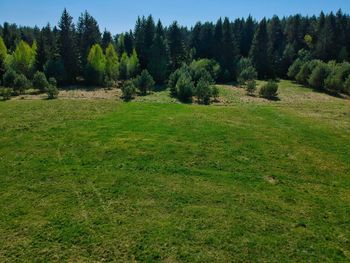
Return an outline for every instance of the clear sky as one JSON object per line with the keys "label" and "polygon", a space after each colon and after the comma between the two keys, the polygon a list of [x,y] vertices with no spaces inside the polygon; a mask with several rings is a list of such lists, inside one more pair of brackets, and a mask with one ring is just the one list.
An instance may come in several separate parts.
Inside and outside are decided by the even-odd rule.
{"label": "clear sky", "polygon": [[194,25],[196,21],[216,21],[220,16],[223,17],[227,16],[232,19],[239,17],[245,17],[251,14],[255,18],[260,19],[265,16],[270,17],[275,14],[281,16],[299,13],[305,15],[319,14],[321,10],[327,12],[336,11],[340,8],[346,13],[350,13],[350,0],[0,0],[0,23],[6,21],[22,25],[35,26],[33,25],[43,26],[48,22],[55,26],[65,6],[76,21],[81,12],[86,10],[96,18],[102,30],[105,28],[109,29],[114,34],[122,32],[133,28],[138,15],[147,15],[152,14],[155,19],[160,18],[166,26],[176,19],[182,25],[190,26]]}

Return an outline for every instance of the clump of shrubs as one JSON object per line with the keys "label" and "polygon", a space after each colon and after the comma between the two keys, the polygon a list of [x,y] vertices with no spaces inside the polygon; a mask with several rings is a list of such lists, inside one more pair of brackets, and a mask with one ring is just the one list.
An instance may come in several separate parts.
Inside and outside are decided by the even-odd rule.
{"label": "clump of shrubs", "polygon": [[268,83],[262,86],[259,92],[260,97],[265,98],[271,100],[276,99],[278,94],[278,86],[277,82],[273,81],[268,81]]}
{"label": "clump of shrubs", "polygon": [[305,60],[297,59],[292,65],[289,69],[288,76],[303,85],[308,85],[314,89],[321,91],[338,94],[339,93],[345,93],[350,94],[349,82],[348,80],[350,77],[350,63],[346,62],[340,63],[336,63],[335,61],[331,61],[327,63],[319,60]]}
{"label": "clump of shrubs", "polygon": [[44,73],[42,72],[37,71],[34,75],[33,80],[33,86],[38,89],[42,92],[46,92],[49,86],[49,82],[48,82],[46,77]]}
{"label": "clump of shrubs", "polygon": [[258,75],[256,69],[255,69],[251,60],[252,59],[247,58],[243,58],[239,61],[238,66],[238,75],[237,79],[239,84],[244,87],[245,86],[247,85],[249,81],[253,81],[253,80],[257,79]]}
{"label": "clump of shrubs", "polygon": [[210,104],[212,98],[218,99],[219,94],[218,89],[213,87],[214,81],[212,75],[208,71],[201,67],[194,69],[184,64],[182,67],[171,74],[169,78],[168,85],[170,89],[172,96],[177,97],[180,101],[185,102],[192,102],[194,95],[200,104]]}
{"label": "clump of shrubs", "polygon": [[16,93],[18,94],[22,94],[26,91],[25,90],[29,88],[31,84],[29,80],[28,80],[24,74],[17,74],[14,80],[13,86]]}

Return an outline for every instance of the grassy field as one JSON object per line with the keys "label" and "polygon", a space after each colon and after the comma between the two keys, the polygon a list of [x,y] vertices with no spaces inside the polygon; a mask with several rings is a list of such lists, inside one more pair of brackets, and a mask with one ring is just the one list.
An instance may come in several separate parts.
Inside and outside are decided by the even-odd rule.
{"label": "grassy field", "polygon": [[120,102],[113,97],[105,99],[75,99],[61,98],[53,101],[25,99],[0,102],[0,262],[28,261],[33,262],[99,262],[103,261],[142,262],[350,262],[350,101],[314,92],[286,81],[281,81],[280,101],[271,102],[258,98],[245,96],[243,90],[227,86],[220,86],[220,102],[210,106],[180,104],[168,97],[168,91],[161,91],[129,103]]}

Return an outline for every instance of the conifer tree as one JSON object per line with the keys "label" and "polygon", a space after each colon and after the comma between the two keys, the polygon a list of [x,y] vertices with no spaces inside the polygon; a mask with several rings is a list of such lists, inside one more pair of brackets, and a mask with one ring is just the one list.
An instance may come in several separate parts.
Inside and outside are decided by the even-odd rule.
{"label": "conifer tree", "polygon": [[171,24],[168,30],[168,38],[169,50],[171,59],[172,69],[176,69],[180,67],[181,67],[182,63],[186,61],[186,55],[185,44],[183,36],[181,31],[176,21]]}
{"label": "conifer tree", "polygon": [[58,38],[59,51],[66,73],[66,81],[70,83],[74,83],[77,75],[79,71],[79,66],[78,51],[76,45],[76,38],[75,27],[73,23],[73,18],[69,14],[65,8],[64,10],[61,19],[59,22],[59,40]]}
{"label": "conifer tree", "polygon": [[250,53],[250,58],[252,59],[254,67],[255,67],[258,73],[258,77],[261,78],[267,78],[269,73],[269,64],[268,43],[268,39],[267,28],[266,19],[264,18],[260,23],[254,36],[254,37]]}
{"label": "conifer tree", "polygon": [[106,58],[100,45],[96,44],[91,47],[91,48],[89,52],[87,60],[86,73],[85,78],[88,84],[97,85],[102,85],[104,80],[104,75],[106,71]]}
{"label": "conifer tree", "polygon": [[110,80],[117,80],[119,75],[119,61],[118,56],[112,43],[110,43],[106,49],[106,77]]}
{"label": "conifer tree", "polygon": [[5,60],[7,56],[7,48],[4,42],[2,37],[0,35],[0,80],[1,80],[3,75],[5,72]]}

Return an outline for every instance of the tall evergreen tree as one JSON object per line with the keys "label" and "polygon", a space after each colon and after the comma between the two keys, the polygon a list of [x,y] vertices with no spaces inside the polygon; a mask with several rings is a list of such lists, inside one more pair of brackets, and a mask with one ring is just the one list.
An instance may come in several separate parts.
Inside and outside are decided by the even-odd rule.
{"label": "tall evergreen tree", "polygon": [[219,62],[222,61],[223,40],[223,30],[222,19],[220,18],[217,22],[215,26],[214,35],[214,45],[213,43],[214,49],[214,59]]}
{"label": "tall evergreen tree", "polygon": [[270,76],[274,77],[279,76],[279,77],[283,76],[283,72],[281,71],[282,63],[283,52],[284,50],[285,44],[282,25],[280,19],[276,16],[275,16],[269,21],[268,26],[268,33],[269,39],[268,46],[270,58]]}
{"label": "tall evergreen tree", "polygon": [[255,23],[251,15],[250,14],[245,22],[243,29],[241,47],[241,52],[242,56],[247,57],[249,54],[254,36],[255,28]]}
{"label": "tall evergreen tree", "polygon": [[111,42],[113,45],[113,38],[111,33],[105,29],[103,33],[101,44],[101,47],[105,50],[109,45]]}
{"label": "tall evergreen tree", "polygon": [[69,14],[65,8],[59,22],[59,43],[58,41],[59,48],[59,52],[62,59],[63,63],[66,73],[66,81],[71,82],[69,83],[75,82],[77,75],[79,71],[79,64],[78,53],[76,45],[76,36],[75,27],[73,22],[73,18]]}
{"label": "tall evergreen tree", "polygon": [[223,70],[223,73],[222,78],[227,81],[232,80],[236,78],[236,67],[239,57],[238,45],[236,40],[233,34],[231,25],[229,20],[227,17],[224,20],[223,25],[223,29],[222,52],[222,56],[221,61],[219,61]]}
{"label": "tall evergreen tree", "polygon": [[160,84],[164,83],[168,74],[168,68],[170,63],[169,54],[167,43],[165,39],[164,30],[162,25],[160,21],[158,21],[155,38],[152,45],[150,53],[151,58],[148,63],[148,69],[150,73],[153,77],[156,82]]}
{"label": "tall evergreen tree", "polygon": [[250,52],[250,56],[253,62],[253,64],[256,69],[258,73],[258,77],[261,78],[265,78],[269,77],[269,71],[270,73],[269,65],[270,67],[269,61],[268,46],[268,42],[267,25],[265,17],[260,23],[255,33]]}
{"label": "tall evergreen tree", "polygon": [[181,30],[176,21],[171,24],[168,30],[168,40],[170,55],[171,59],[172,69],[176,69],[180,67],[182,63],[186,61],[186,53],[184,39]]}
{"label": "tall evergreen tree", "polygon": [[5,60],[7,56],[7,48],[4,42],[2,37],[0,35],[0,80],[2,80],[2,77],[5,72]]}
{"label": "tall evergreen tree", "polygon": [[117,80],[119,76],[119,61],[118,56],[112,43],[109,43],[108,47],[106,49],[106,77],[110,80]]}
{"label": "tall evergreen tree", "polygon": [[81,69],[83,69],[87,62],[87,57],[91,47],[95,44],[100,44],[101,42],[101,33],[97,21],[86,11],[79,17],[77,27],[77,40],[81,65]]}
{"label": "tall evergreen tree", "polygon": [[131,55],[134,48],[134,38],[133,33],[130,29],[130,31],[125,33],[124,40],[125,49],[127,53],[130,56]]}

